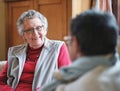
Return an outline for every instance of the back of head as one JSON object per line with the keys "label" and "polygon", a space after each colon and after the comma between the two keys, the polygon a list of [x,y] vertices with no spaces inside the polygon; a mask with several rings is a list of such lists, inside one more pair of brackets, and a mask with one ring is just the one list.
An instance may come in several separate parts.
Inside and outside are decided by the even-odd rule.
{"label": "back of head", "polygon": [[76,36],[78,43],[78,44],[80,48],[80,52],[81,52],[85,55],[89,55],[87,56],[94,55],[101,55],[110,53],[114,53],[115,52],[118,40],[117,41],[118,37],[118,26],[115,18],[111,13],[99,11],[91,10],[87,10],[89,11],[86,11],[76,17],[77,18],[72,19],[71,24],[71,34],[72,36]]}

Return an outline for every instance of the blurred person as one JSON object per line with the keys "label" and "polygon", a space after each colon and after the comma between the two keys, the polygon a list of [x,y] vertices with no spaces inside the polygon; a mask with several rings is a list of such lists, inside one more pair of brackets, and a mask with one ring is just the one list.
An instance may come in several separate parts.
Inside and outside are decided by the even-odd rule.
{"label": "blurred person", "polygon": [[64,42],[63,41],[53,40],[48,39],[46,36],[48,29],[48,23],[46,17],[39,12],[34,10],[29,10],[24,12],[23,12],[18,19],[17,24],[18,32],[25,42],[24,44],[16,46],[10,47],[8,51],[8,57],[7,62],[5,66],[0,75],[0,91],[36,91],[46,84],[52,81],[53,79],[53,71],[58,69],[71,63],[67,48]]}
{"label": "blurred person", "polygon": [[118,29],[118,25],[115,18],[111,13],[99,11],[92,10],[88,10],[80,14],[73,19],[71,21],[71,25],[70,36],[67,37],[69,42],[68,46],[71,58],[73,62],[72,64],[66,67],[59,69],[59,71],[54,72],[54,76],[55,80],[45,86],[40,90],[43,91],[85,91],[78,85],[80,84],[79,81],[81,77],[85,77],[84,76],[87,72],[91,71],[100,66],[105,66],[97,70],[101,73],[104,68],[105,67],[111,67],[115,65],[116,65],[119,59],[117,51],[118,39],[118,34],[119,36]]}

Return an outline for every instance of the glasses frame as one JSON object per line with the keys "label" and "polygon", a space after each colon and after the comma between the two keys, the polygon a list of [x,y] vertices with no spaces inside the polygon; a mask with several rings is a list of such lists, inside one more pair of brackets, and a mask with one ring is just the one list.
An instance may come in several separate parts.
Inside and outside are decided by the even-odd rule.
{"label": "glasses frame", "polygon": [[22,31],[28,34],[30,34],[34,33],[35,29],[37,32],[42,32],[43,30],[44,25],[40,26],[38,26],[34,28],[26,29],[28,30],[24,30]]}

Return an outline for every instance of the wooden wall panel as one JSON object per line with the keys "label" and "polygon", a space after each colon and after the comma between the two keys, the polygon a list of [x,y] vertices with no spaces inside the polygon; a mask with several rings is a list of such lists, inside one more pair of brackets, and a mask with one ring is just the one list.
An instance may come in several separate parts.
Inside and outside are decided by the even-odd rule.
{"label": "wooden wall panel", "polygon": [[[63,40],[63,37],[68,33],[65,31],[68,31],[66,27],[67,23],[66,24],[67,20],[67,16],[65,15],[67,15],[66,0],[52,0],[52,2],[48,3],[50,2],[44,2],[44,0],[40,0],[38,7],[38,10],[47,17],[48,21],[48,32],[47,37],[51,39],[56,39]],[[45,0],[47,1],[49,0]],[[42,5],[41,3],[42,1]]]}
{"label": "wooden wall panel", "polygon": [[23,43],[23,41],[21,37],[19,35],[17,31],[17,27],[16,24],[17,20],[20,15],[20,14],[29,9],[32,8],[32,2],[28,1],[23,1],[25,2],[18,2],[20,3],[13,2],[9,4],[8,5],[9,9],[8,7],[8,15],[9,15],[7,27],[7,33],[6,31],[7,35],[7,47],[14,46],[12,45],[17,45]]}
{"label": "wooden wall panel", "polygon": [[6,52],[7,53],[8,48],[12,46],[18,45],[22,43],[23,43],[23,41],[21,37],[19,35],[17,31],[17,28],[16,23],[18,18],[21,14],[22,13],[27,10],[32,9],[34,9],[40,12],[47,17],[48,21],[48,32],[47,37],[51,39],[56,39],[63,40],[63,37],[66,35],[68,35],[69,30],[68,30],[70,18],[72,15],[72,0],[22,0],[20,1],[12,1],[6,2],[7,9],[6,10],[6,15],[8,15],[6,21],[6,40],[7,38],[6,45],[7,45]]}
{"label": "wooden wall panel", "polygon": [[[54,4],[52,3],[56,4],[54,3],[60,3],[62,1],[60,0],[40,0],[37,2],[41,5],[42,4]],[[64,0],[64,1],[65,1],[66,0]]]}

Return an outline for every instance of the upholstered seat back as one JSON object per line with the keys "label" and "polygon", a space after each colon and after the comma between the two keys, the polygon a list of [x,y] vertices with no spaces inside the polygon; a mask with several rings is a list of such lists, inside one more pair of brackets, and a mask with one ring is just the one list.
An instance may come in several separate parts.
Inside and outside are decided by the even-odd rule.
{"label": "upholstered seat back", "polygon": [[6,62],[7,61],[0,61],[0,72],[2,70]]}

